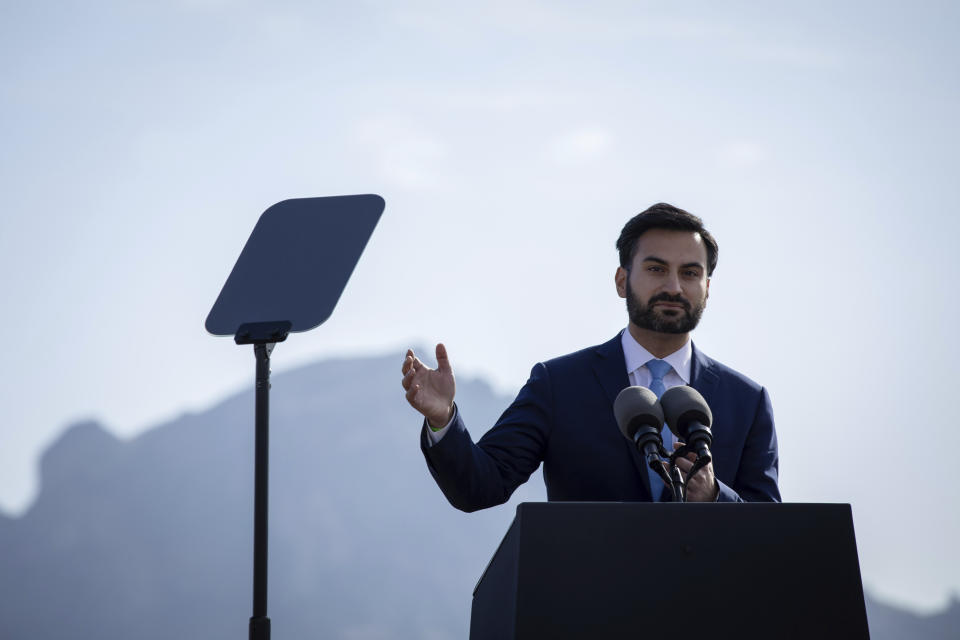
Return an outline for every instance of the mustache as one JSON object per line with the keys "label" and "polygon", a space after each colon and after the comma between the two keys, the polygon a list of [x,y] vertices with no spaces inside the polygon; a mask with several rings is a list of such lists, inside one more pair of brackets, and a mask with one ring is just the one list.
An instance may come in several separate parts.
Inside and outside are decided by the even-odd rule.
{"label": "mustache", "polygon": [[658,302],[667,302],[681,304],[687,312],[691,310],[691,303],[688,301],[679,294],[673,295],[662,293],[652,296],[649,300],[647,304],[648,307]]}

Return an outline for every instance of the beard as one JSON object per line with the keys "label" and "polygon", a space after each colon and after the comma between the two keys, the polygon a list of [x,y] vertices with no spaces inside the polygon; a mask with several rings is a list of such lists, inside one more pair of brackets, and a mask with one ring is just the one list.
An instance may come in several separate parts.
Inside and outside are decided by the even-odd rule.
{"label": "beard", "polygon": [[[640,328],[662,333],[675,334],[685,334],[695,329],[701,318],[705,305],[705,300],[701,300],[697,305],[693,305],[679,294],[673,296],[663,293],[652,296],[646,305],[639,301],[634,295],[628,282],[626,289],[626,304],[630,322]],[[659,311],[653,307],[658,302],[680,303],[685,308],[681,311],[675,310]]]}

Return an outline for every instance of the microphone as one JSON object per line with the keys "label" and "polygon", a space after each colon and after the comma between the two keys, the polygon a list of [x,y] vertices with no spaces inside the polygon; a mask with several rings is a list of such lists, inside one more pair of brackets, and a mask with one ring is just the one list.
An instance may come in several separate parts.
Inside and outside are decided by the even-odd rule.
{"label": "microphone", "polygon": [[706,401],[698,391],[688,386],[676,386],[665,391],[659,399],[667,424],[674,435],[685,443],[688,450],[695,451],[698,458],[689,475],[693,474],[712,460],[709,449],[712,444],[712,413]]}
{"label": "microphone", "polygon": [[614,413],[621,432],[627,439],[635,443],[636,447],[645,456],[648,466],[660,475],[666,485],[671,486],[671,481],[662,464],[661,453],[666,457],[660,432],[664,422],[663,412],[655,394],[649,389],[639,386],[630,386],[620,392],[614,402]]}

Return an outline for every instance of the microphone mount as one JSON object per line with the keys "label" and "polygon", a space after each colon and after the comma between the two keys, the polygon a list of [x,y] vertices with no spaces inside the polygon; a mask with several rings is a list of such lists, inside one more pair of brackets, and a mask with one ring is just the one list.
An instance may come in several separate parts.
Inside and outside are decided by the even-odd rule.
{"label": "microphone mount", "polygon": [[665,485],[670,486],[672,482],[661,461],[669,456],[662,444],[662,440],[660,434],[653,426],[646,424],[637,429],[633,437],[635,445],[640,452],[644,454],[649,468],[659,475],[663,481]]}

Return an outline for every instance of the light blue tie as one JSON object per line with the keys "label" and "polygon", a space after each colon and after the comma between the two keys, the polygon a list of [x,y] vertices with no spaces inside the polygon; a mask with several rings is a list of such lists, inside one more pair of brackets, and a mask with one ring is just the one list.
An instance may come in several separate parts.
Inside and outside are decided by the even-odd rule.
{"label": "light blue tie", "polygon": [[[668,372],[672,370],[672,366],[664,360],[652,359],[645,364],[651,374],[650,389],[659,399],[665,391],[665,385],[663,379]],[[661,501],[661,495],[665,486],[660,476],[651,469],[648,469],[652,497],[655,502]],[[664,442],[664,446],[669,453],[672,443],[669,430],[662,428],[661,433]]]}

